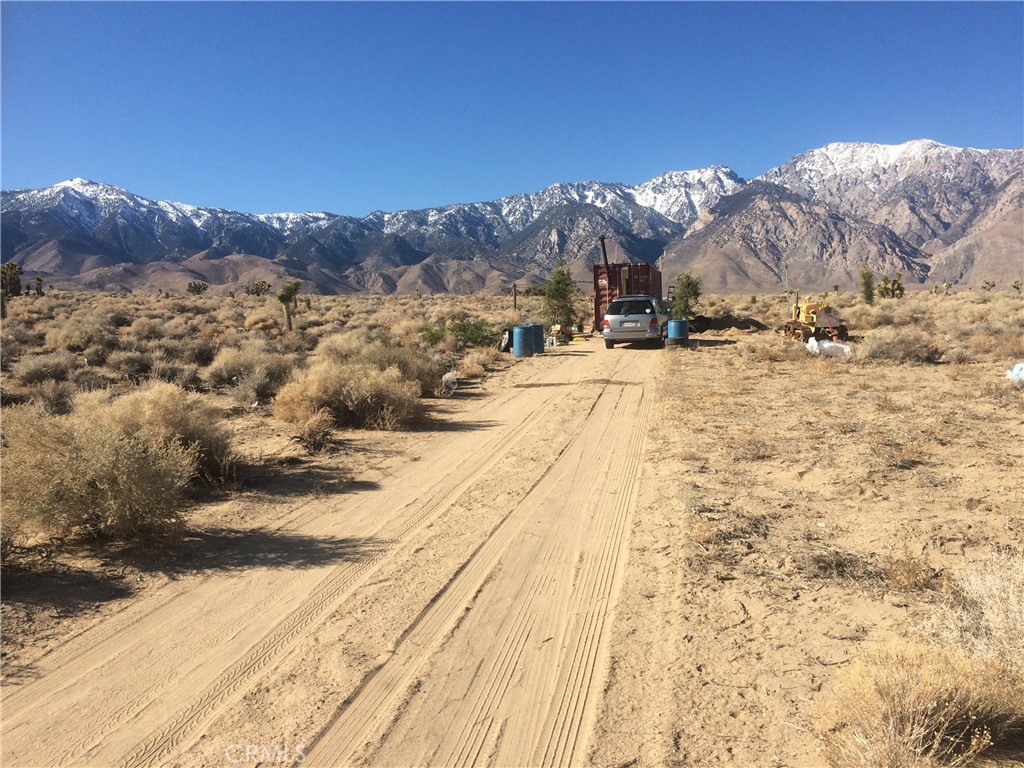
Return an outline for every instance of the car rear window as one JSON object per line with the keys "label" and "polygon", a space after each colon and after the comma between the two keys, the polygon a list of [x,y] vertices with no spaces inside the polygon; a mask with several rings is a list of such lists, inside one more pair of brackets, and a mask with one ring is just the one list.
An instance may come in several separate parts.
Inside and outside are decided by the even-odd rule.
{"label": "car rear window", "polygon": [[608,307],[606,314],[611,315],[619,315],[652,314],[654,311],[650,301],[643,300],[628,300],[624,301],[618,300],[614,300]]}

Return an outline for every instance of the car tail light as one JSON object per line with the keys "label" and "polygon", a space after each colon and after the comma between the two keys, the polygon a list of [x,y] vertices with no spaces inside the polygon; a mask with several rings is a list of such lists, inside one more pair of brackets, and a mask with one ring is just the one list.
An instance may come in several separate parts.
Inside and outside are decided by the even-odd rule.
{"label": "car tail light", "polygon": [[605,318],[602,322],[602,328],[610,328],[610,324],[608,320]]}
{"label": "car tail light", "polygon": [[659,323],[657,317],[652,317],[651,321],[650,322],[650,329],[654,329],[658,328]]}

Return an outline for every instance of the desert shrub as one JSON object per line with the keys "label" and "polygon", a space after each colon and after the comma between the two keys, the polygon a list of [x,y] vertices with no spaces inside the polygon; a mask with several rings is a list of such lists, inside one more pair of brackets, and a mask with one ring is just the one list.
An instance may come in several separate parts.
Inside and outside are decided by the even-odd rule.
{"label": "desert shrub", "polygon": [[184,361],[201,367],[210,365],[215,358],[218,351],[218,346],[207,340],[199,339],[185,344],[181,354]]}
{"label": "desert shrub", "polygon": [[912,364],[938,363],[942,356],[942,351],[936,344],[930,335],[912,328],[892,328],[877,330],[861,344],[858,355],[861,360],[885,363]]}
{"label": "desert shrub", "polygon": [[421,397],[431,396],[436,389],[441,378],[448,371],[443,357],[432,350],[410,347],[387,346],[376,343],[362,348],[352,359],[353,362],[371,365],[382,371],[395,366],[404,378],[418,383]]}
{"label": "desert shrub", "polygon": [[152,358],[152,364],[150,374],[151,378],[175,384],[184,388],[197,388],[201,382],[198,372],[198,366],[189,364],[181,364],[164,354],[155,354]]}
{"label": "desert shrub", "polygon": [[212,481],[222,477],[229,459],[229,444],[227,434],[222,425],[219,412],[197,395],[187,393],[177,385],[165,382],[149,382],[133,392],[114,398],[103,392],[80,398],[78,408],[82,419],[101,422],[113,433],[128,437],[143,433],[155,436],[165,443],[179,445],[196,451],[198,456],[197,469],[203,478]]}
{"label": "desert shrub", "polygon": [[48,414],[67,414],[73,410],[76,391],[75,386],[65,381],[58,381],[48,380],[40,383],[31,391],[30,400],[41,412]]}
{"label": "desert shrub", "polygon": [[11,358],[16,358],[21,354],[22,348],[22,344],[12,336],[4,334],[0,339],[0,368],[5,371],[10,369]]}
{"label": "desert shrub", "polygon": [[53,349],[61,349],[74,352],[80,352],[95,345],[110,349],[117,347],[117,338],[110,327],[97,318],[77,312],[62,324],[47,331],[45,339],[46,345]]}
{"label": "desert shrub", "polygon": [[47,381],[65,381],[78,366],[77,360],[72,354],[65,352],[54,352],[23,357],[11,366],[13,376],[20,383],[26,385],[37,384]]}
{"label": "desert shrub", "polygon": [[263,340],[249,341],[239,347],[225,347],[219,350],[213,360],[204,372],[205,379],[213,386],[225,386],[236,385],[245,377],[252,377],[257,374],[259,378],[265,381],[266,396],[272,395],[286,380],[292,368],[292,363],[286,356],[271,352]]}
{"label": "desert shrub", "polygon": [[977,655],[995,657],[1024,677],[1024,551],[996,552],[985,560],[970,564],[954,574],[948,601],[936,609],[935,614],[926,626],[926,632],[938,643],[968,649]]}
{"label": "desert shrub", "polygon": [[334,418],[326,409],[319,409],[312,416],[303,423],[297,437],[298,442],[310,452],[315,454],[323,452],[329,445],[333,434]]}
{"label": "desert shrub", "polygon": [[1024,703],[1020,695],[1020,681],[994,660],[975,657],[959,650],[920,645],[884,646],[855,660],[835,678],[833,690],[823,706],[821,728],[827,758],[832,766],[868,766],[880,768],[920,768],[971,765],[978,755],[1024,717]]}
{"label": "desert shrub", "polygon": [[108,355],[105,365],[107,369],[121,377],[134,381],[138,381],[147,376],[152,368],[152,358],[148,352],[136,350],[115,350]]}
{"label": "desert shrub", "polygon": [[297,377],[280,390],[274,404],[274,414],[284,421],[295,424],[304,424],[320,410],[327,410],[337,426],[394,429],[415,423],[422,417],[422,405],[419,399],[419,385],[404,379],[396,367],[381,371],[367,364],[341,364],[330,361],[323,362],[299,373]]}
{"label": "desert shrub", "polygon": [[483,318],[466,318],[464,319],[453,319],[448,323],[447,331],[461,347],[487,347],[496,345],[501,336],[501,328],[495,324]]}
{"label": "desert shrub", "polygon": [[156,340],[163,337],[165,323],[157,319],[146,317],[137,317],[131,324],[126,331],[129,336],[141,341]]}
{"label": "desert shrub", "polygon": [[259,330],[270,336],[280,335],[284,327],[281,320],[282,312],[280,305],[276,308],[266,304],[250,309],[246,314],[244,324],[245,328],[251,330]]}
{"label": "desert shrub", "polygon": [[70,380],[75,386],[77,392],[89,392],[107,388],[116,382],[116,379],[104,373],[104,369],[89,366],[77,369],[71,375]]}
{"label": "desert shrub", "polygon": [[65,416],[48,415],[31,406],[17,406],[5,410],[3,438],[5,448],[0,489],[3,499],[4,514],[45,534],[60,536],[81,535],[108,538],[130,538],[166,533],[177,528],[185,501],[184,491],[196,471],[196,449],[176,442],[166,442],[150,431],[127,435],[110,430],[103,419],[79,419],[76,414]]}
{"label": "desert shrub", "polygon": [[973,362],[975,357],[971,350],[962,345],[956,345],[942,352],[941,358],[943,362],[954,364],[964,364]]}

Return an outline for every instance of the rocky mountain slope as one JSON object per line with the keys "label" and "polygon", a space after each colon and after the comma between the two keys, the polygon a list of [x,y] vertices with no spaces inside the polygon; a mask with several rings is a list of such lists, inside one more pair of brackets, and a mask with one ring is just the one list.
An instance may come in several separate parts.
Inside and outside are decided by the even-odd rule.
{"label": "rocky mountain slope", "polygon": [[669,280],[681,269],[701,275],[708,291],[778,290],[786,278],[805,289],[854,285],[861,263],[882,274],[903,273],[905,282],[1007,283],[1024,276],[1024,150],[966,150],[922,140],[899,145],[833,144],[801,154],[749,183],[724,166],[668,173],[636,186],[597,182],[566,183],[493,201],[413,211],[375,212],[363,218],[317,213],[252,214],[146,199],[116,187],[75,178],[44,189],[4,191],[2,197],[2,260],[19,262],[27,274],[59,286],[108,290],[181,289],[191,280],[202,280],[222,293],[254,280],[303,279],[309,292],[496,291],[541,280],[563,258],[580,281],[587,281],[601,255],[598,236],[606,236],[612,260],[660,261]]}

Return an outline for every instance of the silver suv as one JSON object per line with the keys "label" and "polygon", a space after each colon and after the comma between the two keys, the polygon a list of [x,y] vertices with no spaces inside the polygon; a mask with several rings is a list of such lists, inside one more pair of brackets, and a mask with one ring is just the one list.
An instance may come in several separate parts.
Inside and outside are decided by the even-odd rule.
{"label": "silver suv", "polygon": [[616,343],[638,341],[651,341],[661,347],[667,335],[669,313],[659,297],[648,295],[629,295],[616,298],[609,304],[602,322],[602,333],[606,348],[611,349]]}

